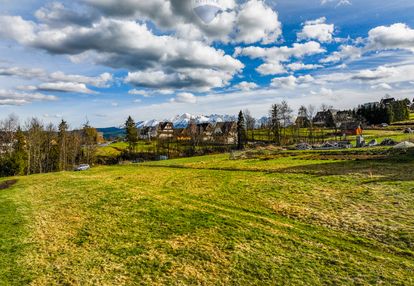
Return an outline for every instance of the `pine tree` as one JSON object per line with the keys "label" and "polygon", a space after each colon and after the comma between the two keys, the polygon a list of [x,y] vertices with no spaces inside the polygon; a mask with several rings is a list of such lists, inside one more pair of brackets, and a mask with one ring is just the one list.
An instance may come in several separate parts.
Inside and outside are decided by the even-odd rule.
{"label": "pine tree", "polygon": [[128,151],[131,153],[135,151],[138,141],[138,131],[136,127],[136,123],[134,121],[131,116],[129,116],[125,124],[126,136],[126,140],[128,144]]}
{"label": "pine tree", "polygon": [[13,175],[24,175],[26,171],[28,158],[27,157],[26,144],[26,140],[23,132],[20,127],[17,128],[15,140],[16,138],[16,140],[14,144],[12,157],[12,161],[14,166]]}
{"label": "pine tree", "polygon": [[58,133],[59,163],[59,169],[60,171],[65,170],[67,170],[68,166],[68,145],[67,147],[68,140],[68,136],[67,132],[69,127],[66,121],[62,120],[58,127]]}
{"label": "pine tree", "polygon": [[242,111],[240,111],[238,117],[237,127],[238,141],[238,149],[240,150],[244,149],[246,142],[246,126],[244,116]]}
{"label": "pine tree", "polygon": [[282,144],[281,143],[281,123],[282,117],[281,108],[280,104],[273,104],[270,113],[271,125],[271,129],[273,133],[275,143],[278,145]]}

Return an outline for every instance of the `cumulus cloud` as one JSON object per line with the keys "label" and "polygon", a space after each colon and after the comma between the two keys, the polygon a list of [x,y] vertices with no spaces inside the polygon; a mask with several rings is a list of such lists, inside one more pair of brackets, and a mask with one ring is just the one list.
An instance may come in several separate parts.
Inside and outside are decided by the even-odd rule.
{"label": "cumulus cloud", "polygon": [[392,90],[392,88],[389,84],[385,83],[381,83],[376,85],[371,86],[372,89],[389,90]]}
{"label": "cumulus cloud", "polygon": [[324,67],[322,65],[312,64],[294,63],[292,63],[287,65],[287,68],[293,71],[304,70],[312,70]]}
{"label": "cumulus cloud", "polygon": [[316,20],[310,21],[305,22],[302,31],[297,34],[298,39],[301,40],[317,40],[322,43],[332,42],[333,40],[334,26],[333,24],[326,24],[326,19],[327,18],[323,17]]}
{"label": "cumulus cloud", "polygon": [[394,68],[390,68],[382,66],[380,67],[379,67],[375,70],[362,70],[352,77],[352,79],[355,79],[363,81],[373,81],[381,79],[388,78],[396,74],[396,70]]}
{"label": "cumulus cloud", "polygon": [[44,83],[37,86],[37,90],[46,91],[64,92],[77,93],[92,94],[96,93],[96,92],[87,88],[85,84],[80,83],[64,82],[56,82],[52,83]]}
{"label": "cumulus cloud", "polygon": [[335,63],[346,60],[354,60],[360,58],[362,55],[362,49],[358,47],[350,45],[344,45],[340,46],[339,50],[333,53],[327,57],[319,61],[322,63]]}
{"label": "cumulus cloud", "polygon": [[281,77],[272,79],[271,83],[271,87],[274,87],[280,89],[293,89],[297,87],[298,86],[304,86],[304,84],[310,83],[314,81],[314,78],[310,75],[303,76],[297,77],[296,77],[292,75],[285,77]]}
{"label": "cumulus cloud", "polygon": [[92,77],[80,75],[68,75],[62,72],[58,71],[58,72],[51,73],[48,77],[48,80],[53,81],[64,82],[75,83],[91,85],[91,86],[98,87],[102,88],[109,87],[109,83],[114,79],[110,73],[104,73],[96,77]]}
{"label": "cumulus cloud", "polygon": [[296,43],[291,47],[284,46],[282,47],[276,47],[266,48],[253,46],[244,48],[236,48],[235,55],[238,56],[247,56],[253,59],[257,59],[258,58],[263,59],[265,63],[258,67],[257,70],[260,73],[264,75],[272,75],[285,73],[286,71],[282,64],[283,63],[288,61],[292,58],[304,58],[302,57],[318,54],[326,52],[325,51],[318,42],[311,41],[306,43]]}
{"label": "cumulus cloud", "polygon": [[99,13],[93,10],[83,6],[76,9],[76,7],[68,8],[63,3],[57,2],[53,2],[48,4],[44,7],[42,7],[35,12],[35,17],[41,22],[50,25],[62,27],[66,25],[76,25],[83,26],[90,25],[99,18]]}
{"label": "cumulus cloud", "polygon": [[177,94],[175,98],[171,100],[173,101],[171,102],[184,103],[188,103],[195,104],[197,102],[197,98],[191,93],[184,92],[182,93]]}
{"label": "cumulus cloud", "polygon": [[25,68],[21,67],[0,67],[0,76],[13,76],[20,77],[26,79],[41,78],[45,76],[46,74],[44,70],[42,69]]}
{"label": "cumulus cloud", "polygon": [[256,83],[252,82],[243,81],[234,86],[237,89],[243,90],[245,91],[255,89],[259,87]]}
{"label": "cumulus cloud", "polygon": [[196,15],[193,4],[191,0],[164,0],[142,1],[90,0],[84,0],[84,2],[101,11],[104,15],[112,17],[117,17],[121,19],[145,19],[153,22],[158,28],[170,31],[175,30],[176,34],[183,38],[192,39],[206,39],[210,41],[234,42],[253,43],[257,42],[268,43],[274,42],[281,34],[281,25],[278,19],[277,13],[262,0],[250,0],[240,3],[233,0],[217,0],[217,6],[221,8],[214,19],[207,25],[199,18]]}
{"label": "cumulus cloud", "polygon": [[296,77],[292,76],[276,78],[272,79],[271,86],[277,88],[286,88],[293,89],[296,85]]}
{"label": "cumulus cloud", "polygon": [[27,104],[34,101],[52,101],[57,100],[57,97],[52,95],[45,95],[41,93],[34,93],[18,92],[11,90],[6,90],[0,89],[0,105],[22,105]]}
{"label": "cumulus cloud", "polygon": [[[41,30],[28,40],[18,38],[14,39],[24,44],[42,49],[54,54],[66,54],[78,56],[85,56],[96,63],[118,68],[125,68],[131,70],[139,70],[147,74],[154,70],[163,75],[160,84],[154,84],[149,77],[144,77],[148,82],[141,80],[142,86],[146,86],[162,88],[190,88],[206,90],[222,86],[245,66],[241,62],[222,52],[201,42],[184,40],[171,36],[157,36],[150,31],[145,24],[140,24],[134,21],[107,19],[102,19],[90,27],[79,27],[69,26],[60,29],[46,28]],[[163,80],[165,86],[161,85]]]}
{"label": "cumulus cloud", "polygon": [[390,26],[380,26],[373,29],[369,31],[368,36],[368,49],[382,49],[384,50],[389,49],[406,49],[414,52],[414,29],[411,29],[408,25],[401,23],[397,23]]}
{"label": "cumulus cloud", "polygon": [[267,44],[275,42],[281,34],[281,23],[279,22],[277,13],[260,0],[251,0],[243,5],[237,17],[237,31],[236,42],[243,42],[249,44],[261,41],[263,44]]}
{"label": "cumulus cloud", "polygon": [[33,41],[35,36],[35,30],[36,26],[33,22],[24,20],[21,16],[12,16],[4,15],[0,17],[0,37],[12,40],[17,40],[21,43],[27,43]]}

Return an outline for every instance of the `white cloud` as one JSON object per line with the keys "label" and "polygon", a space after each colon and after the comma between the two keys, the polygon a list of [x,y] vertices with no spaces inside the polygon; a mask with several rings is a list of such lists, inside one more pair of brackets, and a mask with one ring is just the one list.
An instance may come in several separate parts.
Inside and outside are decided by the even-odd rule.
{"label": "white cloud", "polygon": [[411,29],[408,25],[401,23],[397,23],[390,26],[380,26],[373,29],[369,31],[368,35],[368,48],[371,49],[385,50],[388,49],[406,49],[414,52],[414,29]]}
{"label": "white cloud", "polygon": [[260,41],[264,44],[274,43],[278,39],[282,32],[281,29],[281,23],[279,22],[277,13],[274,11],[261,0],[250,0],[243,5],[237,16],[237,22],[236,27],[237,31],[236,40],[238,42],[243,42],[247,44],[255,43]]}
{"label": "white cloud", "polygon": [[[38,26],[39,31],[29,40],[22,40],[16,36],[15,40],[25,45],[40,48],[54,54],[65,54],[72,55],[72,60],[79,56],[78,61],[91,61],[98,64],[102,64],[117,68],[125,68],[131,70],[139,70],[144,73],[151,73],[155,70],[163,76],[174,80],[164,80],[166,86],[157,86],[161,88],[189,88],[206,90],[217,87],[221,87],[245,66],[241,62],[224,53],[224,51],[216,49],[198,41],[190,41],[172,36],[157,36],[150,31],[145,24],[140,24],[134,21],[107,19],[103,18],[89,27],[67,26],[63,28],[53,28],[46,26]],[[144,77],[149,82],[139,81],[144,86],[153,86],[150,77]],[[76,78],[83,83],[90,80]],[[182,76],[185,80],[180,80]]]}
{"label": "white cloud", "polygon": [[35,101],[54,101],[58,98],[52,95],[46,95],[39,93],[34,93],[18,92],[11,90],[4,90],[0,89],[0,105],[21,105],[29,103]]}
{"label": "white cloud", "polygon": [[293,71],[304,70],[311,70],[320,68],[324,67],[322,65],[312,64],[294,63],[292,63],[287,65],[288,68]]}
{"label": "white cloud", "polygon": [[175,98],[171,100],[173,101],[171,102],[182,103],[186,103],[195,104],[197,101],[197,97],[190,93],[182,92],[184,93],[181,93],[177,94]]}
{"label": "white cloud", "polygon": [[43,83],[38,86],[37,89],[43,91],[67,92],[77,93],[92,94],[96,94],[96,92],[91,90],[87,88],[85,84],[80,83],[64,82],[55,82],[53,83]]}
{"label": "white cloud", "polygon": [[332,3],[336,4],[336,8],[337,7],[345,5],[350,5],[353,3],[349,0],[321,0],[321,5],[325,5],[329,3]]}
{"label": "white cloud", "polygon": [[301,40],[317,40],[320,42],[324,43],[331,42],[333,41],[334,25],[332,24],[326,24],[326,19],[327,18],[323,17],[313,21],[307,21],[304,25],[302,31],[297,34],[298,39]]}
{"label": "white cloud", "polygon": [[44,77],[45,75],[45,71],[41,69],[30,68],[16,67],[5,67],[1,68],[0,66],[0,76],[13,76],[20,77],[26,79],[31,79],[35,78]]}
{"label": "white cloud", "polygon": [[55,72],[50,74],[47,80],[61,82],[77,83],[90,85],[96,87],[105,88],[103,87],[108,87],[109,81],[110,83],[113,79],[112,75],[108,73],[104,73],[97,77],[91,77],[79,75],[66,75],[65,73],[58,71],[60,72]]}
{"label": "white cloud", "polygon": [[385,83],[380,83],[382,84],[379,84],[371,86],[372,89],[377,89],[388,90],[392,90],[392,88],[389,84]]}
{"label": "white cloud", "polygon": [[245,91],[255,89],[259,87],[256,83],[252,82],[243,81],[238,84],[234,86],[237,89],[243,90]]}
{"label": "white cloud", "polygon": [[292,76],[282,77],[272,79],[271,86],[277,88],[283,88],[292,89],[296,87],[296,77]]}
{"label": "white cloud", "polygon": [[270,62],[260,65],[256,70],[262,75],[276,75],[288,73],[284,67],[281,63],[277,62],[272,63]]}
{"label": "white cloud", "polygon": [[327,57],[319,61],[322,63],[335,63],[346,60],[351,59],[349,60],[354,60],[360,58],[362,55],[362,50],[361,48],[350,45],[343,45],[338,49],[340,50],[333,53]]}
{"label": "white cloud", "polygon": [[391,77],[392,76],[396,74],[396,69],[383,66],[379,66],[376,70],[364,70],[360,71],[355,75],[351,78],[354,79],[365,81],[373,81]]}
{"label": "white cloud", "polygon": [[24,20],[21,16],[0,16],[0,37],[13,40],[18,40],[18,42],[23,43],[30,42],[34,40],[35,34],[35,24],[32,22]]}
{"label": "white cloud", "polygon": [[263,47],[252,46],[244,48],[236,48],[235,53],[236,56],[247,56],[253,59],[260,58],[266,62],[257,68],[257,70],[260,73],[264,75],[271,75],[282,74],[286,72],[285,68],[283,67],[282,63],[288,61],[292,58],[300,58],[326,52],[319,43],[312,41],[305,43],[296,43],[291,47],[284,46],[280,47],[263,48]]}
{"label": "white cloud", "polygon": [[144,90],[132,89],[133,90],[129,90],[128,93],[128,94],[135,95],[139,95],[145,97],[150,97],[150,93],[149,95],[148,91]]}

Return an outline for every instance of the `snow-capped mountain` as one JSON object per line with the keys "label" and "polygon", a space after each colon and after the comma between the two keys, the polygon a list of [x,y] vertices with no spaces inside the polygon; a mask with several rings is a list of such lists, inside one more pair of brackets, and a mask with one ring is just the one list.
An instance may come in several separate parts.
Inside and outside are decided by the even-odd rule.
{"label": "snow-capped mountain", "polygon": [[214,124],[220,122],[237,121],[236,116],[226,115],[221,115],[213,114],[208,116],[200,115],[194,115],[187,113],[180,115],[178,115],[172,118],[159,121],[154,119],[152,120],[138,122],[137,125],[138,128],[147,127],[154,127],[158,125],[162,121],[167,121],[172,122],[175,128],[186,128],[192,119],[197,123],[210,123]]}
{"label": "snow-capped mountain", "polygon": [[136,126],[138,127],[136,128],[151,127],[156,127],[159,123],[160,122],[154,119],[150,120],[137,122]]}

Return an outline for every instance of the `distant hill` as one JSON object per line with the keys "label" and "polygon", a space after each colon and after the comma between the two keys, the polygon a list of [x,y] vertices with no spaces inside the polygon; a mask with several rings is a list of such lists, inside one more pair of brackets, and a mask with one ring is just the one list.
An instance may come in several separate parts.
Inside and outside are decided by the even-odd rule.
{"label": "distant hill", "polygon": [[107,128],[97,128],[98,132],[102,132],[104,134],[104,138],[107,139],[118,137],[124,137],[125,135],[125,130],[117,127],[111,127]]}

